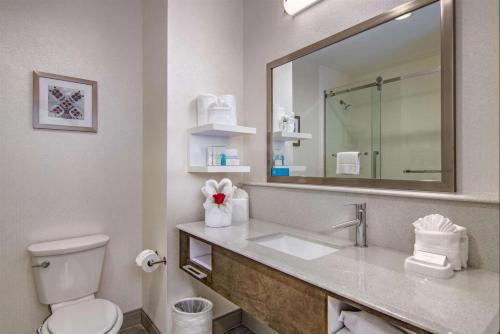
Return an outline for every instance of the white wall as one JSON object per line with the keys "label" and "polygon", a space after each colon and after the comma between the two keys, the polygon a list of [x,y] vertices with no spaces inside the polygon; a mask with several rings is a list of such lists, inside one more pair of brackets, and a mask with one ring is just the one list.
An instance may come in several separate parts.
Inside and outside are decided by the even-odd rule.
{"label": "white wall", "polygon": [[[498,2],[494,0],[474,1],[456,0],[456,9],[457,107],[457,157],[458,191],[465,193],[499,193],[499,112],[498,15]],[[284,16],[280,1],[254,0],[244,2],[245,24],[245,75],[245,108],[248,122],[257,126],[260,136],[248,138],[246,153],[252,157],[252,172],[250,181],[266,181],[266,139],[264,135],[266,127],[266,80],[265,65],[269,62],[305,46],[343,30],[405,2],[404,0],[351,0],[323,1],[295,17]]]}
{"label": "white wall", "polygon": [[[170,313],[171,305],[177,300],[188,296],[199,295],[205,296],[215,302],[215,314],[221,314],[236,308],[178,268],[179,255],[178,230],[174,227],[178,224],[203,220],[204,215],[202,206],[203,200],[200,189],[208,178],[222,178],[224,175],[191,174],[186,172],[188,139],[187,129],[196,125],[196,98],[200,93],[234,94],[238,100],[239,118],[243,121],[241,111],[243,95],[243,5],[241,0],[168,0],[168,63],[167,170],[167,224],[169,264],[167,268],[168,278],[168,301],[167,312]],[[235,182],[238,175],[229,175]],[[167,317],[168,329],[172,323]]]}
{"label": "white wall", "polygon": [[[143,134],[143,248],[157,250],[161,256],[167,256],[166,201],[166,136],[167,90],[167,0],[143,0]],[[161,266],[154,273],[142,273],[142,286],[143,306],[144,310],[162,333],[166,333],[167,274],[165,266]]]}
{"label": "white wall", "polygon": [[[50,0],[5,0],[0,2],[0,236],[0,324],[2,333],[17,334],[33,333],[48,313],[47,307],[38,302],[26,247],[33,242],[97,233],[104,233],[110,236],[99,296],[116,302],[124,312],[141,307],[141,274],[132,263],[142,244],[141,226],[142,212],[141,180],[142,166],[142,13],[140,0],[109,1],[91,0],[84,1]],[[32,113],[32,70],[43,71],[94,80],[98,82],[99,129],[97,134],[33,129],[31,121]]]}
{"label": "white wall", "polygon": [[[344,208],[342,204],[365,201],[368,206],[368,243],[409,252],[413,241],[411,222],[427,213],[440,212],[451,217],[457,223],[468,227],[471,240],[471,263],[476,266],[498,271],[499,217],[498,204],[481,204],[425,200],[403,197],[385,197],[374,195],[367,196],[319,191],[279,189],[256,186],[250,186],[251,216],[258,218],[318,231],[327,229],[353,213]],[[486,193],[494,195],[499,193],[499,118],[498,23],[498,2],[493,0],[478,1],[456,0],[457,114],[457,160],[458,190],[462,193]],[[405,2],[401,0],[349,0],[323,1],[295,17],[284,16],[281,1],[250,0],[244,2],[245,25],[244,30],[245,52],[244,77],[246,118],[249,124],[256,126],[258,135],[247,139],[245,150],[251,161],[252,173],[246,180],[250,182],[266,182],[266,63],[372,17]]]}

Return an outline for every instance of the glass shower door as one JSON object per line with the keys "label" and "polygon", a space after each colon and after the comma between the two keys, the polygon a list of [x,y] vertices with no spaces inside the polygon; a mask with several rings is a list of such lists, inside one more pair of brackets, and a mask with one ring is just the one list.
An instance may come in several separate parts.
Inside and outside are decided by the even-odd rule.
{"label": "glass shower door", "polygon": [[[374,155],[374,152],[380,152],[380,123],[381,119],[380,110],[380,91],[376,85],[369,85],[369,87],[345,89],[328,94],[325,98],[325,147],[324,168],[326,177],[351,178],[375,178],[380,176],[379,159],[381,155]],[[337,173],[337,153],[349,151],[360,152],[360,174]]]}

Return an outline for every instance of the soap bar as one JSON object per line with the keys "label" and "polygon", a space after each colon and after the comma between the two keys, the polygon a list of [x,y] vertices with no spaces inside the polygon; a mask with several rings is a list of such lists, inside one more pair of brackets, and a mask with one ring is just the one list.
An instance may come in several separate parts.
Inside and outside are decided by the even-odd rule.
{"label": "soap bar", "polygon": [[446,261],[446,257],[447,256],[438,254],[422,251],[415,251],[414,258],[416,260],[440,266],[445,266]]}

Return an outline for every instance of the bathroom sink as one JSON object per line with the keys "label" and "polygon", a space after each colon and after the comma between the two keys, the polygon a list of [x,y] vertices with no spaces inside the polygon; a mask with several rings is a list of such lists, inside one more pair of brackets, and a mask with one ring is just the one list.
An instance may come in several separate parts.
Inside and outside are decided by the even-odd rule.
{"label": "bathroom sink", "polygon": [[266,247],[306,260],[312,260],[335,252],[339,250],[339,248],[317,241],[309,240],[286,234],[279,233],[251,239],[248,239],[262,246]]}

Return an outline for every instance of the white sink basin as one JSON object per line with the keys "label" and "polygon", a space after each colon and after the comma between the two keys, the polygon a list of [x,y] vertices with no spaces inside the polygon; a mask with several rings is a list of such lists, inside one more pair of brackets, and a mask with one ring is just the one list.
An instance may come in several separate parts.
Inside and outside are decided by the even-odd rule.
{"label": "white sink basin", "polygon": [[266,247],[306,260],[312,260],[338,251],[339,249],[323,243],[304,239],[290,235],[279,233],[251,239],[248,240],[253,241],[262,246]]}

